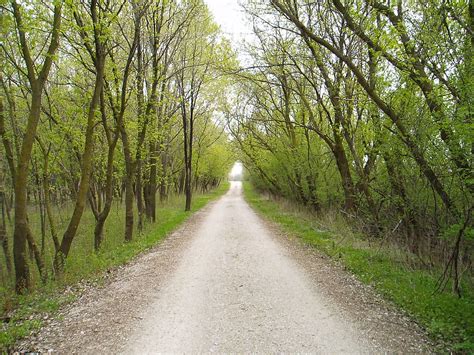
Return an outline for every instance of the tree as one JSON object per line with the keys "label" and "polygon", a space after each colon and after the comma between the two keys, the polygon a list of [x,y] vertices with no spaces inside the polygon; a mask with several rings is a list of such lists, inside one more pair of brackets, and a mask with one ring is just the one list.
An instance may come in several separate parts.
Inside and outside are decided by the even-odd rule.
{"label": "tree", "polygon": [[[64,260],[68,255],[85,207],[89,190],[90,180],[93,163],[94,139],[94,131],[96,123],[96,111],[102,96],[105,61],[104,30],[104,25],[101,21],[101,15],[97,0],[91,0],[90,5],[90,14],[93,31],[93,41],[86,37],[89,35],[85,32],[83,20],[81,14],[74,8],[73,13],[80,31],[81,36],[85,46],[92,60],[95,71],[95,81],[87,115],[87,124],[86,128],[84,150],[81,161],[81,175],[74,210],[69,222],[67,229],[64,233],[60,247],[56,252],[55,261],[55,268],[57,272],[61,272],[64,266]],[[90,44],[93,43],[94,47]]]}
{"label": "tree", "polygon": [[195,121],[202,115],[204,110],[200,104],[200,97],[207,80],[209,79],[210,71],[216,59],[215,54],[215,48],[217,44],[217,27],[209,21],[209,16],[207,7],[200,1],[191,1],[187,4],[190,8],[192,20],[188,26],[186,34],[187,39],[180,49],[179,58],[180,67],[177,76],[177,84],[179,95],[183,132],[184,152],[184,182],[186,199],[185,210],[187,211],[191,210],[192,188],[192,171],[194,132]]}
{"label": "tree", "polygon": [[[50,32],[50,42],[44,57],[43,63],[38,67],[33,58],[26,34],[28,23],[24,21],[22,6],[15,1],[11,3],[23,59],[26,70],[25,74],[28,80],[31,92],[30,108],[27,126],[21,144],[21,150],[14,176],[15,206],[14,254],[16,281],[16,289],[18,293],[23,293],[31,287],[30,274],[26,253],[26,241],[30,240],[30,245],[35,248],[35,254],[38,254],[28,223],[27,212],[27,180],[32,149],[40,117],[43,91],[51,69],[56,51],[59,45],[62,8],[63,4],[59,0],[55,5],[52,26]],[[40,272],[44,273],[44,265],[39,264]]]}

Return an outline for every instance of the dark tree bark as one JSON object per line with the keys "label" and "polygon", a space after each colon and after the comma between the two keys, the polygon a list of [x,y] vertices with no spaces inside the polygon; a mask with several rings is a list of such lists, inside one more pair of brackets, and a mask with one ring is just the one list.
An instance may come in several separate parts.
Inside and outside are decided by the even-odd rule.
{"label": "dark tree bark", "polygon": [[31,55],[24,28],[21,6],[16,1],[12,1],[13,12],[20,41],[22,56],[26,66],[28,80],[30,84],[31,94],[31,100],[26,129],[22,140],[21,149],[17,165],[14,184],[15,198],[14,255],[16,282],[16,293],[23,293],[31,288],[30,272],[26,252],[26,246],[27,240],[33,240],[29,227],[27,213],[27,189],[29,166],[34,141],[41,113],[41,103],[44,86],[49,75],[55,53],[59,45],[61,18],[62,2],[57,2],[54,8],[54,17],[52,26],[50,43],[41,69],[37,76],[34,61]]}

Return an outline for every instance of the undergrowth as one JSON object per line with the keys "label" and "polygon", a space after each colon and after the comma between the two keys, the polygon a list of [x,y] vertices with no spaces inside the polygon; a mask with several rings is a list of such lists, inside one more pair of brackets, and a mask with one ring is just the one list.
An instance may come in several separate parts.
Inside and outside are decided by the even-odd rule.
{"label": "undergrowth", "polygon": [[15,295],[10,284],[4,285],[0,288],[0,293],[2,305],[2,321],[0,336],[0,352],[6,352],[20,339],[30,334],[41,327],[44,319],[51,317],[61,306],[74,300],[81,283],[92,284],[100,283],[106,271],[128,262],[137,255],[154,246],[186,220],[190,215],[203,207],[209,202],[220,196],[228,190],[229,183],[225,182],[216,189],[206,194],[196,194],[193,198],[192,209],[189,213],[184,211],[184,197],[180,196],[172,198],[157,207],[157,223],[147,223],[140,234],[136,233],[134,239],[127,243],[123,242],[123,233],[117,233],[116,227],[121,231],[123,223],[123,213],[122,208],[112,211],[107,222],[106,236],[101,251],[96,253],[92,251],[94,224],[86,219],[81,225],[83,240],[78,240],[66,262],[64,274],[60,280],[49,280],[46,284],[39,286],[30,293],[22,296]]}
{"label": "undergrowth", "polygon": [[463,297],[459,298],[448,291],[439,293],[434,292],[440,271],[417,268],[407,264],[399,251],[394,252],[389,248],[374,242],[368,243],[364,237],[352,232],[343,218],[333,217],[319,218],[281,201],[277,201],[259,194],[250,183],[244,181],[244,194],[247,201],[264,216],[280,225],[287,232],[300,238],[333,258],[337,259],[363,282],[374,286],[378,291],[405,311],[426,329],[428,333],[439,346],[440,351],[453,351],[463,353],[474,353],[474,291],[472,285],[465,283]]}

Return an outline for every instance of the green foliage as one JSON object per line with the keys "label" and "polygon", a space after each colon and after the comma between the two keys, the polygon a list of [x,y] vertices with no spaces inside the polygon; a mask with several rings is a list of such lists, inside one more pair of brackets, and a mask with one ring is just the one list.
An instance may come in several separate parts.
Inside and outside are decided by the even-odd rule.
{"label": "green foliage", "polygon": [[[75,257],[67,261],[65,279],[72,276],[66,272],[68,268],[79,269],[78,276],[102,267],[107,257],[95,254],[95,241],[101,245],[101,254],[111,252],[118,262],[128,257],[115,255],[123,237],[133,240],[133,234],[149,232],[150,225],[143,230],[125,231],[119,215],[126,213],[119,203],[125,197],[130,225],[155,217],[157,190],[161,200],[183,192],[182,179],[185,173],[182,112],[193,112],[194,135],[191,189],[205,192],[216,187],[227,175],[233,155],[223,124],[216,117],[226,101],[226,87],[231,79],[222,72],[237,68],[236,55],[202,0],[176,1],[151,1],[145,5],[138,2],[56,1],[52,4],[34,0],[20,2],[6,2],[3,7],[1,32],[4,38],[13,39],[2,44],[0,78],[1,121],[0,128],[0,226],[6,228],[6,238],[0,261],[14,258],[12,251],[14,225],[20,213],[12,214],[19,203],[24,215],[29,214],[28,221],[35,243],[37,251],[18,279],[27,281],[31,272],[33,287],[40,282],[38,271],[44,261],[45,273],[51,274],[55,250],[51,239],[56,238],[65,255],[69,249]],[[25,181],[21,188],[29,197],[25,204],[15,197],[15,181]],[[13,288],[11,276],[3,266],[0,270],[2,288]],[[33,71],[48,83],[35,91],[30,77]],[[52,38],[54,33],[59,33],[59,46],[52,57],[47,51]],[[96,241],[91,237],[94,226],[101,226],[102,217],[106,218],[103,243],[98,228]],[[54,60],[48,75],[40,69],[48,56]],[[26,166],[18,167],[20,155],[26,145],[27,149]],[[40,102],[40,112],[32,110],[32,92],[37,92],[35,102]],[[16,233],[17,243],[23,249],[25,233]],[[26,251],[16,254],[16,265],[28,263],[17,255],[26,255]],[[131,217],[135,198],[140,210]],[[89,261],[80,268],[75,263],[83,259]],[[23,29],[27,35],[25,41],[20,40]],[[25,134],[27,126],[32,134]]]}
{"label": "green foliage", "polygon": [[449,292],[435,293],[436,285],[439,275],[435,272],[431,272],[418,268],[409,267],[399,255],[395,255],[387,248],[379,248],[377,243],[370,246],[358,237],[352,238],[339,235],[345,232],[340,226],[330,231],[321,231],[314,227],[317,217],[303,214],[276,201],[262,197],[251,184],[244,182],[244,192],[246,200],[264,216],[277,223],[287,232],[301,238],[307,243],[313,246],[330,256],[337,259],[362,281],[373,286],[388,299],[392,301],[422,324],[433,338],[442,347],[468,352],[473,350],[474,338],[474,288],[472,284],[464,283],[465,290],[463,298],[459,298]]}

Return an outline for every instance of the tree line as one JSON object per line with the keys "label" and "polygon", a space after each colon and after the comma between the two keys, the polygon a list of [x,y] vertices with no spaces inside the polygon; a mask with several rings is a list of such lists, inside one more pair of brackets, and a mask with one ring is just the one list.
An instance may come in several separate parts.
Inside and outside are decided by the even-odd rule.
{"label": "tree line", "polygon": [[[224,101],[223,87],[228,79],[222,73],[226,67],[235,65],[235,59],[229,43],[223,36],[202,0],[169,1],[152,0],[16,1],[1,2],[2,19],[0,121],[0,237],[3,253],[2,274],[14,275],[16,293],[24,293],[33,287],[32,274],[36,272],[45,283],[52,275],[60,278],[84,214],[92,212],[95,222],[92,242],[97,252],[103,247],[105,225],[114,202],[123,205],[124,241],[131,241],[144,224],[158,221],[157,199],[165,200],[168,195],[182,194],[186,196],[185,209],[190,211],[193,191],[207,191],[217,186],[226,175],[232,160],[232,154],[224,127],[215,114]],[[58,212],[61,208],[70,211],[66,221],[58,228]],[[52,262],[45,257],[50,240],[54,248]],[[32,215],[39,225],[32,227]]]}
{"label": "tree line", "polygon": [[474,185],[473,155],[474,151],[473,110],[474,76],[474,6],[472,1],[334,0],[311,1],[299,0],[255,1],[247,2],[246,9],[253,22],[254,41],[249,43],[247,50],[252,62],[237,74],[233,112],[229,112],[229,127],[254,184],[262,189],[297,200],[318,213],[328,210],[343,214],[367,234],[382,240],[388,238],[414,255],[427,267],[445,265],[438,289],[444,289],[449,279],[453,280],[453,291],[461,296],[461,275],[472,274],[474,235],[472,216]]}

